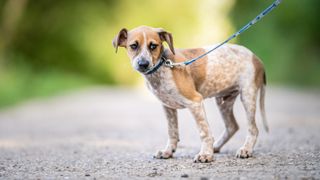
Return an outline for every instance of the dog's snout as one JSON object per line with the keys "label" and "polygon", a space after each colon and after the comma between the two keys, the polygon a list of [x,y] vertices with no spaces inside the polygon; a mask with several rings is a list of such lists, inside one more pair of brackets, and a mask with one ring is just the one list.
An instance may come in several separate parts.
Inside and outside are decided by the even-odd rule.
{"label": "dog's snout", "polygon": [[139,68],[144,70],[148,68],[149,64],[149,61],[145,60],[146,59],[142,59],[138,61]]}

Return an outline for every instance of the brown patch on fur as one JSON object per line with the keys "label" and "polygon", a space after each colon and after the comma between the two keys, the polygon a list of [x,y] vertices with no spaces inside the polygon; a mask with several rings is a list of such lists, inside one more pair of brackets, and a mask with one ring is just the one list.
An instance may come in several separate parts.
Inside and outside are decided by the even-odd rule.
{"label": "brown patch on fur", "polygon": [[264,68],[262,63],[259,58],[255,55],[253,55],[252,60],[253,64],[255,68],[255,83],[257,87],[259,87],[263,85],[261,84],[266,84],[266,80]]}
{"label": "brown patch on fur", "polygon": [[[205,57],[200,60],[184,68],[176,68],[172,69],[173,77],[176,85],[179,91],[182,95],[190,100],[194,101],[199,102],[202,100],[202,96],[198,91],[198,90],[206,79],[206,73],[207,57]],[[204,53],[206,51],[205,50],[201,48],[196,48],[198,49],[190,49],[176,50],[176,56],[171,53],[166,53],[168,58],[174,61],[175,62],[182,62],[186,60],[194,58]],[[190,82],[194,82],[195,83],[190,83]]]}
{"label": "brown patch on fur", "polygon": [[138,50],[133,50],[129,47],[130,45],[135,43],[136,42],[138,43],[139,47],[144,44],[144,38],[142,34],[138,32],[134,31],[130,31],[128,34],[128,38],[126,46],[127,52],[129,56],[130,57],[134,57],[138,55],[140,53],[141,49],[140,47]]}
{"label": "brown patch on fur", "polygon": [[[201,86],[206,79],[206,74],[207,58],[208,60],[207,56],[206,56],[202,58],[188,66],[189,73],[190,73],[193,79],[196,89],[199,90]],[[205,50],[201,48],[199,48],[195,49],[185,50],[183,53],[187,59],[191,59],[197,57],[202,54],[205,53]]]}
{"label": "brown patch on fur", "polygon": [[176,68],[172,70],[173,78],[178,89],[181,94],[188,99],[195,102],[200,102],[202,101],[202,97],[196,90],[196,88],[193,83],[189,83],[193,81],[193,80],[190,74],[184,69],[182,69]]}

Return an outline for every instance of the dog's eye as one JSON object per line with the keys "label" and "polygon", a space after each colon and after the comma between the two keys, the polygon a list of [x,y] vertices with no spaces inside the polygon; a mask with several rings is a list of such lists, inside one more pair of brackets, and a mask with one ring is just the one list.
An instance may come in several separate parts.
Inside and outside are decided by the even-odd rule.
{"label": "dog's eye", "polygon": [[156,49],[158,45],[156,44],[151,43],[149,46],[150,50],[155,50]]}
{"label": "dog's eye", "polygon": [[130,46],[131,49],[136,50],[138,48],[138,44],[136,43],[132,44]]}

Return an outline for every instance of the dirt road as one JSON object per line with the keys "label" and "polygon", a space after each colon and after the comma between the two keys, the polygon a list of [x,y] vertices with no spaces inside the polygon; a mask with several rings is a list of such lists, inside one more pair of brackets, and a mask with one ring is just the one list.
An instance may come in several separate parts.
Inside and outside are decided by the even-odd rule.
{"label": "dirt road", "polygon": [[[279,88],[267,89],[266,107],[270,129],[270,134],[264,131],[261,123],[260,114],[257,114],[257,120],[260,130],[260,134],[253,158],[247,159],[235,159],[235,153],[244,141],[246,132],[246,121],[244,112],[238,98],[235,108],[235,114],[240,126],[240,130],[226,145],[219,154],[215,154],[215,162],[205,164],[197,164],[192,162],[193,156],[199,151],[200,142],[195,123],[188,111],[184,110],[179,111],[179,120],[181,140],[179,147],[173,159],[167,160],[157,160],[152,158],[153,153],[164,147],[167,138],[166,121],[160,104],[151,96],[146,96],[147,91],[142,90],[95,88],[43,100],[35,100],[27,102],[15,107],[0,111],[0,179],[57,179],[114,179],[141,178],[148,179],[152,177],[167,179],[187,178],[196,179],[294,179],[320,179],[320,92],[308,92]],[[214,100],[210,98],[205,104],[208,119],[216,139],[223,130],[223,124]]]}

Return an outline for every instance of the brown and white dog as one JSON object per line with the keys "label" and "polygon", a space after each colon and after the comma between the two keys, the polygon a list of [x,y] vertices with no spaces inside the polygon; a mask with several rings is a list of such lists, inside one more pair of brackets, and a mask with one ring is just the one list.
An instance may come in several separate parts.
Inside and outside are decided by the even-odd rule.
{"label": "brown and white dog", "polygon": [[[143,74],[148,88],[162,103],[167,118],[169,139],[165,148],[157,152],[154,157],[166,159],[171,158],[176,149],[179,139],[177,115],[177,109],[188,108],[194,117],[200,133],[201,143],[201,148],[199,153],[194,157],[194,162],[209,162],[213,161],[213,152],[219,152],[222,147],[235,133],[239,128],[233,113],[233,105],[239,93],[247,115],[248,123],[248,133],[245,142],[241,148],[237,151],[236,156],[240,158],[246,158],[251,157],[257,138],[259,132],[255,122],[256,102],[258,92],[260,89],[260,106],[265,127],[268,131],[265,118],[264,102],[266,79],[263,65],[257,56],[245,47],[237,45],[227,44],[219,48],[210,54],[187,66],[170,68],[163,65],[155,72],[151,74],[144,74],[160,60],[162,56],[174,62],[181,62],[198,56],[209,50],[210,47],[205,48],[183,49],[175,49],[173,45],[172,35],[161,28],[154,28],[145,26],[141,26],[131,30],[122,29],[114,39],[113,44],[116,50],[120,47],[125,47],[132,64],[133,68]],[[206,117],[203,102],[205,98],[215,97],[225,124],[226,129],[218,140],[214,142]],[[169,45],[169,49],[164,48],[163,44],[164,40]]]}

